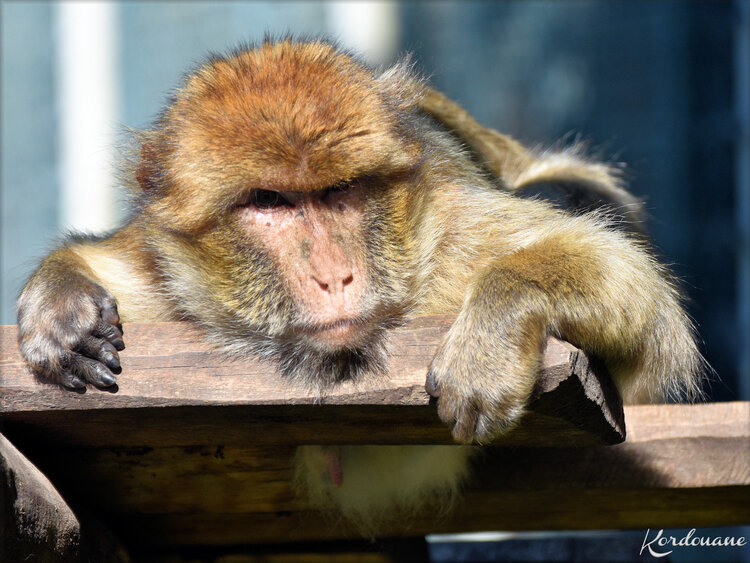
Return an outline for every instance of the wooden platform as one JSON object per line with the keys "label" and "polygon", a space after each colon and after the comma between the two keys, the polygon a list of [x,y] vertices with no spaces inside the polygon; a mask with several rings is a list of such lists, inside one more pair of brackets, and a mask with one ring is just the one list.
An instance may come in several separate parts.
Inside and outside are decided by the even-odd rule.
{"label": "wooden platform", "polygon": [[[123,368],[116,393],[91,389],[79,394],[36,382],[17,355],[15,327],[0,327],[0,411],[6,451],[16,448],[38,468],[76,513],[88,512],[114,531],[128,549],[242,545],[252,543],[352,538],[357,532],[308,510],[291,488],[291,457],[299,444],[450,444],[450,433],[440,422],[423,388],[427,365],[451,319],[430,316],[394,333],[390,380],[343,386],[322,399],[289,385],[270,367],[253,361],[235,362],[210,349],[180,324],[125,325],[126,350],[121,354]],[[484,451],[461,504],[449,515],[424,514],[385,532],[393,537],[464,531],[695,527],[750,523],[750,403],[622,407],[608,379],[583,353],[566,343],[550,341],[545,357],[544,375],[531,410],[520,427]]]}

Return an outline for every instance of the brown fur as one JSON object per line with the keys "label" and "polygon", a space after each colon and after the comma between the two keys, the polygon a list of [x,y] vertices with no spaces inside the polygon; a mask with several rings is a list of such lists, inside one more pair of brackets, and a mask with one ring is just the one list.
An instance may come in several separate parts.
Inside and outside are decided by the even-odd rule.
{"label": "brown fur", "polygon": [[[27,361],[43,377],[70,387],[111,384],[119,346],[114,299],[123,321],[190,319],[233,354],[257,354],[276,362],[286,375],[303,380],[321,392],[339,381],[383,372],[388,330],[412,314],[455,313],[458,317],[431,364],[427,387],[438,398],[438,412],[460,442],[483,442],[516,424],[536,382],[544,337],[551,333],[604,359],[626,401],[696,393],[701,364],[690,325],[670,277],[641,241],[622,232],[606,212],[569,214],[539,200],[518,198],[516,194],[541,182],[555,182],[627,207],[626,221],[638,222],[640,209],[609,166],[585,160],[574,151],[535,153],[505,135],[483,128],[451,101],[425,87],[404,63],[378,74],[324,43],[282,41],[211,60],[190,75],[152,129],[142,134],[133,173],[137,209],[127,226],[104,240],[71,239],[45,261],[19,297],[20,344]],[[351,452],[353,472],[377,470]],[[462,469],[438,479],[454,491]],[[336,498],[323,483],[308,487],[324,499]],[[333,455],[329,452],[298,456],[314,464]],[[360,504],[386,510],[372,495]],[[457,467],[465,468],[466,450],[457,450]],[[377,498],[388,494],[367,476]],[[313,466],[304,475],[326,474]]]}

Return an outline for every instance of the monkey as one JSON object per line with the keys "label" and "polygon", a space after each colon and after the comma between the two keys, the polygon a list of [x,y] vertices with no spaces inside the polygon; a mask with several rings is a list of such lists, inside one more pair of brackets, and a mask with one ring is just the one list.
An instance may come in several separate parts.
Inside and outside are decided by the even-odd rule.
{"label": "monkey", "polygon": [[[72,389],[112,387],[121,368],[118,352],[124,348],[122,321],[189,321],[229,354],[254,356],[276,364],[283,375],[323,395],[340,382],[385,377],[389,332],[416,314],[451,313],[457,316],[429,365],[425,386],[458,445],[399,447],[372,446],[300,447],[296,460],[297,480],[314,507],[330,507],[364,529],[373,530],[381,519],[398,518],[436,499],[449,504],[466,477],[475,448],[514,427],[521,418],[539,375],[542,347],[549,334],[566,340],[603,361],[625,402],[698,396],[703,362],[677,284],[639,232],[643,206],[624,187],[616,167],[584,157],[580,150],[532,151],[507,135],[480,126],[459,106],[431,88],[407,58],[386,69],[374,69],[325,40],[300,41],[286,38],[211,56],[186,77],[151,127],[137,134],[133,154],[126,160],[134,210],[122,228],[104,237],[71,236],[32,273],[18,300],[19,347],[29,367],[41,379]],[[547,188],[560,197],[562,206],[539,197]]]}

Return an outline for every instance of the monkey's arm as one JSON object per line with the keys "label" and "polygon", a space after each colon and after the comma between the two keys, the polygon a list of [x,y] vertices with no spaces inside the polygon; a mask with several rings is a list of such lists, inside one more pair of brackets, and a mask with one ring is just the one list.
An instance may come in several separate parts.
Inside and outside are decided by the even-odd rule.
{"label": "monkey's arm", "polygon": [[439,416],[453,428],[454,437],[461,441],[485,441],[517,423],[537,381],[544,338],[549,334],[565,339],[604,361],[625,401],[652,400],[679,393],[695,394],[702,361],[695,345],[692,327],[679,302],[678,294],[661,266],[634,240],[589,216],[564,218],[560,213],[533,241],[503,255],[481,270],[472,278],[460,314],[432,362],[427,383],[428,392],[438,397]]}
{"label": "monkey's arm", "polygon": [[19,347],[34,372],[44,380],[58,383],[70,388],[83,388],[86,382],[101,386],[112,386],[116,381],[113,372],[119,372],[120,366],[117,351],[124,348],[118,303],[126,305],[126,320],[137,320],[144,316],[138,312],[150,309],[152,313],[143,319],[154,316],[159,308],[153,287],[135,267],[138,262],[139,252],[134,246],[134,237],[127,227],[111,237],[101,240],[72,238],[62,247],[47,257],[26,284],[18,300]]}

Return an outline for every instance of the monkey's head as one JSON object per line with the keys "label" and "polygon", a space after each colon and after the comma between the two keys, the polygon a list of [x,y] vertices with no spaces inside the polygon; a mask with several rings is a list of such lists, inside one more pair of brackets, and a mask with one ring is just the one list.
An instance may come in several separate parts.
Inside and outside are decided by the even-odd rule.
{"label": "monkey's head", "polygon": [[210,60],[189,76],[153,128],[143,134],[136,176],[140,188],[140,211],[149,244],[165,280],[165,289],[187,317],[204,325],[231,349],[259,353],[276,359],[287,374],[320,378],[323,385],[382,367],[384,330],[398,323],[409,304],[412,249],[408,209],[413,206],[424,150],[413,116],[420,93],[419,83],[402,66],[379,75],[327,44],[284,41]]}

